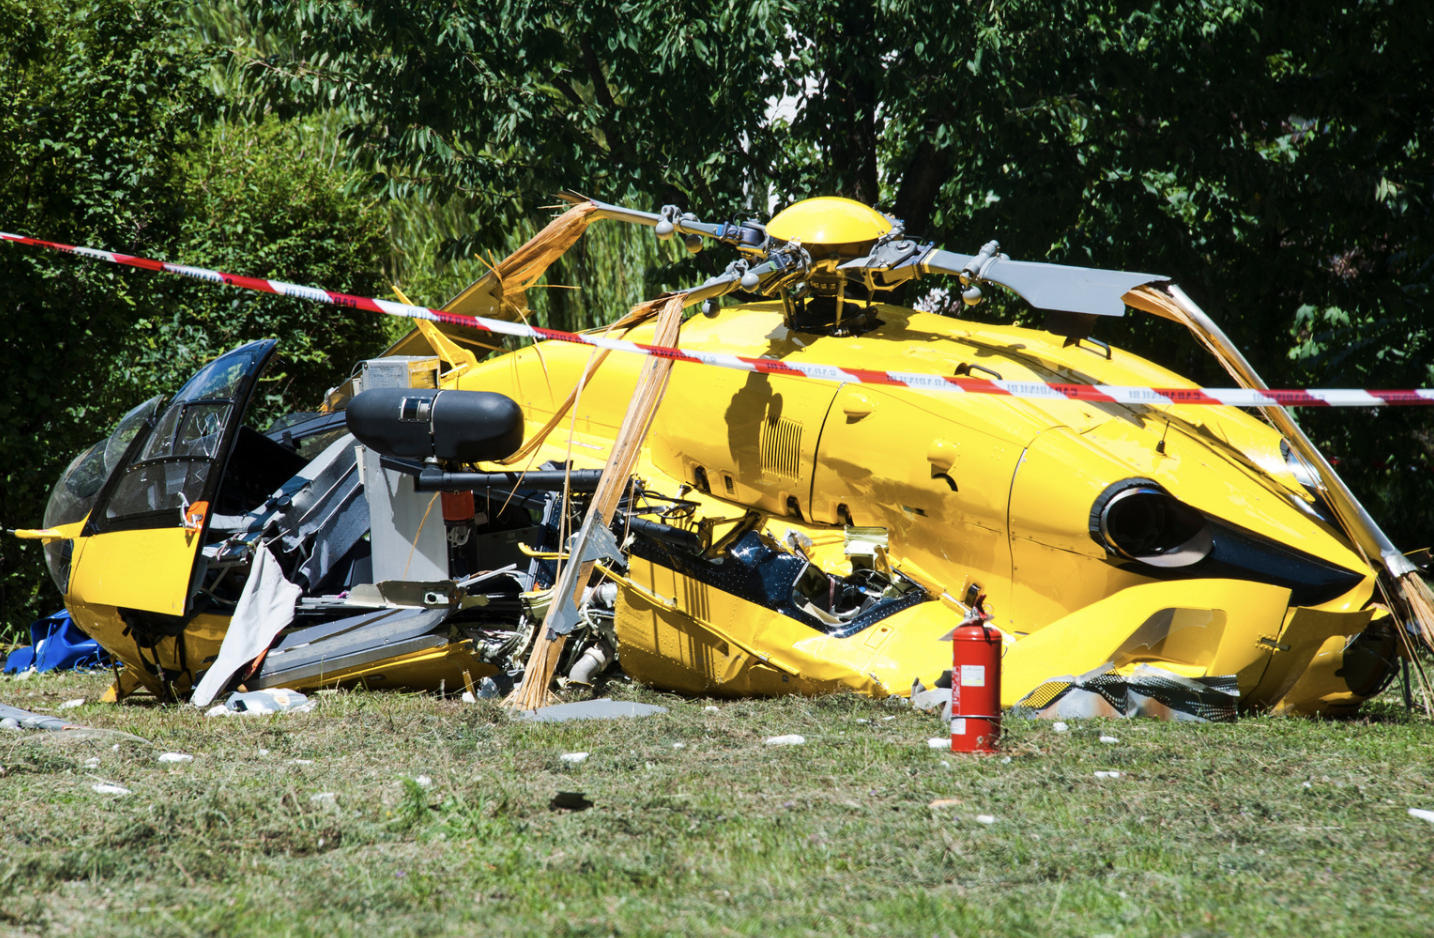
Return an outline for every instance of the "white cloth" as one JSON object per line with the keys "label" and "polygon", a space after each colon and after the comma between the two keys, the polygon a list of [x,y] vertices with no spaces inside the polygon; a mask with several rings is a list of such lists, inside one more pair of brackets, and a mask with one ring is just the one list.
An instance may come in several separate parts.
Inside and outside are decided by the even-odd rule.
{"label": "white cloth", "polygon": [[250,575],[239,600],[215,661],[193,692],[190,703],[199,707],[208,705],[236,672],[270,646],[275,636],[292,621],[296,604],[303,590],[285,578],[279,565],[268,548],[264,547],[257,551]]}

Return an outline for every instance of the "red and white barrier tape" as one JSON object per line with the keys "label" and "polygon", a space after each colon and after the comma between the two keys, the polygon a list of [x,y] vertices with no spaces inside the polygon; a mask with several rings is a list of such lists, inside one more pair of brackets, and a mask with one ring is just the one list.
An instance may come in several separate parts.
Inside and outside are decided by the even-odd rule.
{"label": "red and white barrier tape", "polygon": [[990,380],[925,373],[891,372],[745,357],[721,353],[685,351],[593,335],[582,335],[497,320],[459,315],[429,308],[134,257],[113,252],[77,247],[0,232],[1,239],[154,271],[162,271],[221,284],[395,316],[456,324],[486,331],[541,341],[559,341],[744,371],[852,383],[908,387],[916,389],[1001,395],[1027,399],[1062,399],[1156,406],[1172,404],[1307,407],[1370,407],[1400,405],[1434,405],[1434,388],[1399,390],[1334,389],[1330,390],[1269,390],[1109,386]]}

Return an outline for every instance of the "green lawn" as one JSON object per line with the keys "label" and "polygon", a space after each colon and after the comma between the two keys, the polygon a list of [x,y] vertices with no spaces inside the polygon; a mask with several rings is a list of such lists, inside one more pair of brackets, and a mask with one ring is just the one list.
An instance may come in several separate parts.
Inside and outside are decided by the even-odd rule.
{"label": "green lawn", "polygon": [[[392,693],[338,693],[307,714],[209,720],[187,707],[87,705],[66,714],[79,723],[141,735],[154,745],[0,730],[0,933],[107,935],[718,935],[1359,935],[1434,934],[1434,824],[1409,816],[1409,807],[1434,809],[1433,728],[1392,704],[1375,704],[1368,719],[1340,722],[1261,718],[1223,726],[1089,720],[1060,735],[1045,723],[1009,721],[1006,757],[958,757],[926,745],[946,730],[937,717],[855,697],[724,702],[682,699],[620,684],[611,694],[663,704],[671,713],[640,720],[538,725],[512,723],[498,707]],[[101,693],[108,676],[44,676],[0,683],[0,700],[32,710]],[[548,803],[559,790],[586,792],[594,808],[555,812]],[[805,746],[767,747],[765,737],[805,735]],[[128,797],[94,793],[97,781],[130,788]],[[164,750],[193,754],[190,763],[160,764]],[[558,757],[574,750],[592,754],[579,766]]]}

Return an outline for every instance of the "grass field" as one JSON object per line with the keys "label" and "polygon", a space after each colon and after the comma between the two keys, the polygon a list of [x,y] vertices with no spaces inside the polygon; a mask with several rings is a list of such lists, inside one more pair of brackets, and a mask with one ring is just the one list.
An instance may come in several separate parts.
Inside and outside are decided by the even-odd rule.
{"label": "grass field", "polygon": [[[683,699],[620,684],[610,694],[662,704],[671,712],[641,720],[536,725],[511,722],[497,706],[393,693],[335,693],[308,714],[209,719],[186,707],[87,705],[65,713],[77,722],[145,737],[154,745],[105,738],[66,741],[37,731],[0,731],[0,933],[95,935],[773,935],[1434,935],[1434,825],[1407,814],[1410,807],[1434,809],[1434,726],[1392,704],[1375,704],[1367,718],[1342,723],[1261,717],[1226,726],[1088,720],[1057,734],[1048,723],[1009,722],[1005,756],[973,758],[930,749],[926,739],[946,732],[940,718],[856,697],[728,702]],[[0,681],[0,701],[35,710],[101,694],[109,677],[71,675]],[[595,806],[579,812],[549,808],[557,791],[583,791]],[[767,746],[766,737],[805,735],[805,746]],[[99,781],[129,788],[127,797],[95,793]],[[165,750],[192,754],[192,763],[161,764]],[[577,766],[558,757],[576,750],[591,754]]]}

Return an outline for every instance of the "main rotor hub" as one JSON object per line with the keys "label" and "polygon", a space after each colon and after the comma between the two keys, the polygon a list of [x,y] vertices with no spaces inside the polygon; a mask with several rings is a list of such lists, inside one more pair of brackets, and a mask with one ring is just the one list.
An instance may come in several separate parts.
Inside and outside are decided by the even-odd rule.
{"label": "main rotor hub", "polygon": [[892,230],[892,221],[872,208],[854,200],[838,197],[818,197],[796,202],[777,214],[766,226],[767,233],[778,241],[798,241],[811,252],[813,256],[836,254],[845,257],[858,257],[867,253],[875,241]]}

